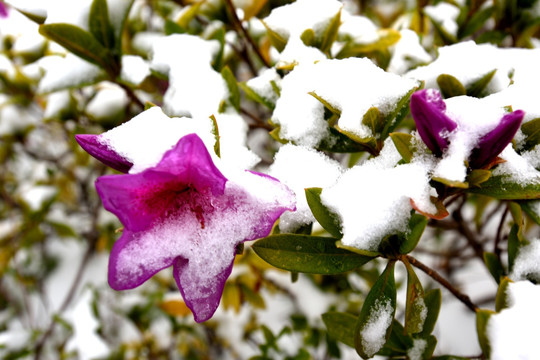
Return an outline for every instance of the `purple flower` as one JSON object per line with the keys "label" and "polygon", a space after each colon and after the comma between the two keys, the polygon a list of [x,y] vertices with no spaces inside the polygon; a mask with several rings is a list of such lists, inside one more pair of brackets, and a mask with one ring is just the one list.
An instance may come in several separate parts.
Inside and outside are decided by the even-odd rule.
{"label": "purple flower", "polygon": [[473,168],[482,168],[490,165],[511,141],[520,127],[525,113],[521,110],[517,110],[503,116],[503,117],[497,126],[491,131],[480,138],[477,145],[473,150],[470,157],[470,166]]}
{"label": "purple flower", "polygon": [[[288,188],[275,179],[263,174],[244,171],[233,179],[227,179],[215,165],[206,147],[197,134],[190,134],[181,138],[173,148],[166,152],[156,165],[134,174],[109,175],[98,177],[96,187],[106,209],[115,214],[124,225],[122,236],[114,245],[110,255],[108,280],[111,287],[117,290],[131,289],[140,285],[162,269],[172,266],[174,277],[187,306],[191,309],[197,322],[207,321],[218,307],[225,282],[231,272],[237,245],[245,241],[252,240],[268,235],[278,217],[286,210],[294,210],[294,196]],[[114,151],[100,146],[86,147],[103,159],[115,162]],[[86,144],[95,144],[92,137],[79,136],[77,140]]]}
{"label": "purple flower", "polygon": [[106,145],[99,140],[101,135],[83,134],[75,135],[76,140],[82,148],[94,157],[106,165],[120,172],[127,173],[133,164],[131,161],[121,156],[117,153],[113,151]]}
{"label": "purple flower", "polygon": [[426,145],[436,156],[441,156],[444,151],[449,145],[448,136],[458,125],[445,114],[446,106],[439,92],[432,89],[424,89],[414,93],[411,97],[410,106],[413,117],[419,134]]}
{"label": "purple flower", "polygon": [[[415,92],[411,97],[410,108],[419,134],[425,144],[435,155],[440,157],[448,147],[452,132],[457,131],[464,131],[458,129],[458,124],[446,115],[446,105],[438,91],[433,89],[425,89]],[[520,127],[524,114],[522,110],[518,110],[504,115],[495,128],[489,132],[480,137],[475,146],[471,151],[469,158],[469,164],[471,168],[481,168],[489,166],[497,157],[500,153],[510,142]]]}
{"label": "purple flower", "polygon": [[0,2],[0,18],[4,18],[8,16],[8,10],[5,4],[1,1]]}

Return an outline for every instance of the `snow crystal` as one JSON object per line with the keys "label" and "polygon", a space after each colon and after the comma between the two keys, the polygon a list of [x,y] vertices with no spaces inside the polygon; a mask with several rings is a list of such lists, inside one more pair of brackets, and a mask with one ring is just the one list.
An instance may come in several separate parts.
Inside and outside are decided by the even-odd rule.
{"label": "snow crystal", "polygon": [[400,30],[401,38],[394,46],[392,52],[392,57],[386,71],[397,74],[404,74],[409,70],[419,65],[430,63],[432,59],[425,49],[421,46],[418,35],[413,31],[408,29]]}
{"label": "snow crystal", "polygon": [[538,157],[540,148],[538,147],[528,152],[524,152],[521,156],[514,150],[510,143],[501,153],[499,156],[507,162],[499,164],[495,170],[492,171],[493,175],[499,175],[504,176],[503,181],[512,182],[522,185],[533,184],[540,184],[540,172],[535,167],[538,163]]}
{"label": "snow crystal", "polygon": [[120,76],[122,80],[134,85],[139,85],[146,77],[150,75],[150,68],[148,63],[141,57],[133,55],[126,55],[122,57],[121,61],[122,63],[122,67]]}
{"label": "snow crystal", "polygon": [[360,336],[362,340],[362,344],[364,351],[368,356],[372,356],[382,348],[386,342],[386,332],[393,319],[393,314],[394,310],[389,300],[383,301],[378,300],[372,307],[368,317],[360,332]]}
{"label": "snow crystal", "polygon": [[441,2],[436,5],[432,6],[427,6],[423,9],[426,15],[431,18],[435,22],[439,24],[446,32],[454,36],[457,36],[458,26],[456,22],[460,9],[457,7],[448,3]]}
{"label": "snow crystal", "polygon": [[289,212],[285,213],[281,216],[279,226],[281,231],[286,232],[291,232],[303,225],[309,224],[315,221],[307,202],[305,195],[305,188],[318,187],[324,188],[333,184],[342,172],[342,169],[339,163],[329,158],[322,153],[307,147],[296,146],[289,144],[281,147],[275,157],[275,160],[269,170],[270,175],[277,178],[295,192],[297,200],[295,212]]}
{"label": "snow crystal", "polygon": [[280,56],[277,65],[278,68],[292,66],[303,63],[312,63],[315,61],[327,58],[322,52],[315,48],[306,46],[301,39],[301,36],[305,30],[312,29],[317,37],[327,28],[331,21],[341,10],[342,4],[336,0],[298,0],[296,2],[273,9],[269,16],[262,21],[272,30],[288,41]]}
{"label": "snow crystal", "polygon": [[[385,72],[376,66],[369,59],[355,58],[340,60],[324,60],[314,64],[306,64],[297,66],[293,71],[282,80],[282,90],[272,117],[273,122],[280,125],[280,136],[301,145],[316,147],[328,134],[328,125],[324,118],[324,105],[309,93],[313,92],[326,101],[341,112],[338,124],[341,129],[352,133],[361,138],[372,136],[371,130],[361,123],[364,114],[370,107],[377,107],[384,116],[394,110],[397,102],[409,91],[417,85],[415,81],[404,79],[396,75]],[[342,86],[346,82],[349,86]]]}
{"label": "snow crystal", "polygon": [[427,341],[424,339],[418,338],[413,340],[413,347],[409,349],[408,348],[407,355],[408,359],[411,360],[421,360],[424,358],[423,356],[427,345]]}
{"label": "snow crystal", "polygon": [[212,68],[211,64],[213,57],[219,49],[219,41],[206,41],[196,36],[181,34],[175,34],[158,39],[154,42],[151,69],[169,76],[169,87],[164,96],[164,109],[168,115],[198,117],[207,117],[218,112],[221,103],[228,95],[227,85],[221,75]]}
{"label": "snow crystal", "polygon": [[39,62],[45,73],[38,86],[38,92],[42,94],[84,85],[89,84],[105,76],[104,71],[98,67],[70,53],[64,57],[58,56],[49,56],[42,58]]}
{"label": "snow crystal", "polygon": [[[385,155],[381,153],[378,157],[363,164],[354,166],[342,175],[334,186],[322,190],[321,198],[323,204],[340,217],[343,235],[342,244],[370,251],[377,251],[380,241],[388,234],[407,231],[407,226],[412,208],[409,199],[413,199],[417,206],[424,211],[434,213],[433,206],[430,202],[429,172],[430,168],[421,162],[413,162],[393,167],[395,163],[391,166]],[[388,138],[384,147],[392,147],[393,143]],[[393,150],[388,152],[394,160],[398,160]]]}
{"label": "snow crystal", "polygon": [[532,326],[536,324],[540,323],[540,311],[538,305],[540,301],[540,286],[531,283],[527,281],[521,281],[509,284],[506,292],[509,308],[503,309],[500,313],[491,315],[487,325],[487,335],[491,349],[491,360],[519,359],[537,359],[540,354],[538,348],[538,334]]}
{"label": "snow crystal", "polygon": [[511,279],[516,281],[523,280],[532,280],[540,282],[540,239],[534,239],[530,244],[520,248],[513,267],[510,277]]}

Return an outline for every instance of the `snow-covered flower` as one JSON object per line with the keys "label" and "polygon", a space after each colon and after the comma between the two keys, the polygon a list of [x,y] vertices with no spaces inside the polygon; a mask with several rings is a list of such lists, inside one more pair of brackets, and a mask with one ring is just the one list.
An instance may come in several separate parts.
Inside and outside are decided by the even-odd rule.
{"label": "snow-covered flower", "polygon": [[[140,285],[162,269],[172,266],[175,280],[187,305],[192,311],[197,322],[207,321],[218,307],[225,282],[231,272],[237,246],[241,243],[268,235],[278,217],[286,210],[294,210],[295,197],[287,187],[275,179],[263,174],[245,171],[227,179],[214,163],[206,146],[197,134],[189,134],[182,137],[172,149],[166,151],[158,163],[136,173],[100,176],[96,182],[96,187],[105,208],[115,214],[124,226],[121,238],[114,244],[109,261],[109,285],[116,290],[132,289]],[[129,169],[128,161],[110,147],[102,146],[95,137],[78,135],[77,139],[91,155],[122,170]]]}
{"label": "snow-covered flower", "polygon": [[[451,118],[446,112],[446,105],[438,91],[433,89],[426,89],[415,92],[411,97],[410,108],[419,134],[425,144],[436,156],[441,157],[450,144],[451,135],[454,131],[458,131],[458,123]],[[479,138],[469,157],[469,165],[473,168],[482,168],[492,163],[501,152],[510,142],[520,127],[525,113],[521,110],[516,110],[502,116],[496,127]]]}

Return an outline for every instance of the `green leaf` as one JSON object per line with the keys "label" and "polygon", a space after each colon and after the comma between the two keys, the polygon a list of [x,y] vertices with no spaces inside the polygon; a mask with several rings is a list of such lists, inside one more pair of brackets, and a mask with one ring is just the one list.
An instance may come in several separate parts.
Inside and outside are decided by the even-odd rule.
{"label": "green leaf", "polygon": [[110,71],[111,67],[110,63],[111,59],[106,48],[101,45],[90,33],[80,28],[70,24],[58,23],[50,24],[40,25],[39,30],[40,34],[56,42],[74,54],[89,62],[99,66],[104,69]]}
{"label": "green leaf", "polygon": [[521,125],[521,130],[526,137],[525,142],[525,149],[533,149],[536,145],[540,143],[540,118],[536,118],[525,123]]}
{"label": "green leaf", "polygon": [[44,23],[46,19],[46,15],[44,18],[39,12],[34,13],[25,9],[18,8],[17,6],[10,3],[10,5],[22,14],[32,21],[40,25]]}
{"label": "green leaf", "polygon": [[503,266],[496,255],[496,254],[488,252],[484,252],[483,256],[486,266],[493,277],[497,283],[499,283],[501,279],[505,274],[505,271]]}
{"label": "green leaf", "polygon": [[211,115],[210,118],[212,121],[212,132],[214,136],[215,140],[214,149],[215,154],[219,157],[221,157],[220,152],[220,138],[218,124],[216,119],[214,115]]}
{"label": "green leaf", "polygon": [[402,158],[405,163],[409,163],[414,155],[412,144],[412,135],[405,133],[389,133],[390,136],[397,150],[401,154]]}
{"label": "green leaf", "polygon": [[242,83],[237,83],[239,87],[243,90],[246,96],[251,100],[263,105],[269,109],[272,110],[275,108],[275,104],[273,102],[257,93],[248,86],[247,87],[246,83],[240,82]]}
{"label": "green leaf", "polygon": [[327,207],[322,204],[320,196],[322,192],[322,188],[309,188],[305,190],[307,202],[316,220],[320,223],[322,227],[335,237],[339,239],[342,238],[341,228],[339,218],[337,215],[330,212]]}
{"label": "green leaf", "polygon": [[509,272],[511,272],[513,268],[514,263],[519,251],[519,249],[522,245],[523,242],[521,236],[520,230],[520,226],[515,223],[512,227],[508,236],[508,264]]}
{"label": "green leaf", "polygon": [[334,114],[339,115],[337,116],[341,115],[341,110],[335,107],[326,100],[318,95],[316,92],[312,91],[311,91],[307,93],[312,96],[318,100],[320,102],[329,110]]}
{"label": "green leaf", "polygon": [[511,282],[513,281],[506,277],[504,277],[500,282],[495,301],[495,310],[498,312],[509,307],[509,303],[507,293],[508,287]]}
{"label": "green leaf", "polygon": [[429,14],[424,13],[430,20],[436,32],[440,37],[444,43],[445,44],[453,44],[457,42],[457,41],[456,37],[448,32],[437,19],[432,18]]}
{"label": "green leaf", "polygon": [[333,127],[329,127],[329,136],[321,141],[317,147],[317,149],[321,151],[325,151],[337,153],[342,153],[363,152],[367,151],[373,155],[376,150],[372,147],[370,147],[369,144],[361,143],[355,141],[348,136]]}
{"label": "green leaf", "polygon": [[326,326],[329,336],[349,346],[354,348],[354,341],[355,329],[357,321],[357,317],[351,314],[339,312],[328,312],[322,315],[322,319]]}
{"label": "green leaf", "polygon": [[533,201],[520,201],[519,204],[524,212],[537,224],[540,225],[540,215],[537,211],[536,209],[540,209],[540,200],[535,200]]}
{"label": "green leaf", "polygon": [[278,268],[294,272],[321,274],[327,275],[332,274],[337,274],[349,271],[359,267],[373,259],[372,257],[364,256],[345,250],[336,247],[336,239],[332,238],[295,234],[279,234],[269,236],[258,241],[252,245],[253,250],[264,260],[270,264]]}
{"label": "green leaf", "polygon": [[225,42],[225,36],[226,32],[223,27],[219,27],[218,29],[211,34],[208,38],[208,40],[217,40],[220,45],[219,50],[214,57],[212,64],[213,69],[220,72],[224,64]]}
{"label": "green leaf", "polygon": [[316,46],[325,54],[329,54],[331,48],[337,37],[339,28],[341,24],[341,8],[332,19],[320,37],[317,41]]}
{"label": "green leaf", "polygon": [[384,271],[377,280],[366,297],[366,298],[359,315],[355,330],[355,347],[358,354],[364,358],[370,358],[383,348],[391,333],[393,321],[396,309],[396,289],[394,275],[395,261],[390,261]]}
{"label": "green leaf", "polygon": [[268,38],[272,46],[276,48],[278,52],[282,52],[285,47],[287,43],[287,39],[283,37],[279,34],[271,29],[263,20],[260,20],[266,29],[267,31]]}
{"label": "green leaf", "polygon": [[403,236],[401,236],[402,240],[399,249],[399,254],[406,254],[410,252],[415,249],[428,223],[428,219],[425,215],[413,214],[410,219],[408,225],[409,231]]}
{"label": "green leaf", "polygon": [[473,169],[467,176],[466,181],[469,185],[469,187],[481,187],[481,184],[487,181],[491,176],[491,171],[483,169]]}
{"label": "green leaf", "polygon": [[407,293],[405,315],[405,330],[407,334],[415,334],[423,331],[424,322],[427,316],[427,307],[424,301],[424,290],[417,276],[411,266],[408,262],[404,262],[407,270]]}
{"label": "green leaf", "polygon": [[229,92],[229,100],[233,106],[237,111],[240,111],[240,93],[239,89],[238,84],[234,75],[228,66],[226,66],[221,70],[221,74],[227,85]]}
{"label": "green leaf", "polygon": [[301,39],[303,43],[307,46],[314,46],[315,44],[315,33],[313,29],[306,29],[301,35]]}
{"label": "green leaf", "polygon": [[441,91],[442,96],[445,98],[449,98],[457,96],[466,95],[466,90],[459,80],[453,76],[448,74],[442,74],[437,77],[437,83]]}
{"label": "green leaf", "polygon": [[473,82],[467,86],[467,95],[473,97],[480,97],[482,96],[485,89],[495,74],[497,70],[498,69],[494,69],[478,79]]}
{"label": "green leaf", "polygon": [[487,335],[487,331],[488,323],[489,319],[494,312],[490,310],[481,309],[476,312],[476,324],[479,343],[485,357],[488,359],[490,358],[491,347]]}
{"label": "green leaf", "polygon": [[107,49],[114,50],[115,46],[115,41],[114,30],[110,22],[108,9],[107,0],[93,0],[90,10],[89,19],[89,28],[90,32],[94,37],[97,40]]}
{"label": "green leaf", "polygon": [[475,12],[468,22],[467,22],[465,26],[458,30],[458,37],[461,38],[467,37],[472,35],[481,29],[494,13],[495,9],[494,7],[488,7],[476,12]]}
{"label": "green leaf", "polygon": [[374,52],[387,50],[389,47],[397,43],[401,38],[401,33],[394,29],[378,29],[378,38],[376,41],[369,43],[355,43],[354,40],[349,40],[339,52],[335,57],[340,59],[373,53]]}
{"label": "green leaf", "polygon": [[409,102],[410,104],[410,99],[413,93],[423,86],[423,83],[419,83],[408,91],[397,103],[393,111],[387,114],[384,119],[384,128],[381,132],[380,136],[380,140],[383,141],[387,138],[389,134],[395,130],[400,123],[410,111]]}
{"label": "green leaf", "polygon": [[177,19],[177,23],[182,29],[187,29],[190,23],[197,15],[202,4],[203,4],[207,1],[204,0],[193,3],[190,5],[183,8],[182,15]]}
{"label": "green leaf", "polygon": [[442,300],[441,293],[440,289],[433,289],[424,293],[424,301],[426,306],[428,310],[427,315],[425,319],[422,332],[419,334],[421,337],[425,337],[432,333],[436,324],[440,310]]}
{"label": "green leaf", "polygon": [[483,182],[480,188],[474,188],[468,189],[468,192],[480,194],[503,200],[521,200],[540,199],[540,184],[534,183],[521,184],[513,182],[509,176],[501,175],[496,176],[492,176],[485,182]]}
{"label": "green leaf", "polygon": [[370,107],[364,115],[362,120],[362,124],[366,125],[371,131],[374,137],[381,132],[384,126],[384,119],[377,107]]}

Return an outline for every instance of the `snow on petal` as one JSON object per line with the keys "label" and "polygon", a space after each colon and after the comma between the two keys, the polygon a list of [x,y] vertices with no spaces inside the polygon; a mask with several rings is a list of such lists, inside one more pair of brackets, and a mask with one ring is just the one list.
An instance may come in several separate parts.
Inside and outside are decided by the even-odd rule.
{"label": "snow on petal", "polygon": [[309,224],[315,221],[307,202],[304,188],[319,187],[323,188],[334,184],[339,175],[342,173],[342,168],[338,162],[315,150],[307,147],[302,147],[288,144],[281,147],[275,157],[274,161],[269,170],[269,174],[277,178],[292,189],[295,193],[297,198],[296,211],[283,214],[280,219],[279,227],[282,232],[291,232],[299,228],[300,226]]}
{"label": "snow on petal", "polygon": [[386,236],[393,233],[406,232],[411,210],[410,198],[428,213],[436,212],[430,204],[429,198],[432,190],[429,184],[429,175],[430,167],[420,162],[412,162],[408,164],[396,165],[400,158],[391,140],[387,139],[382,152],[379,156],[363,164],[354,166],[342,175],[334,186],[323,189],[321,196],[322,202],[333,212],[338,215],[341,221],[343,237],[341,241],[345,245],[368,251],[377,251],[381,240]]}
{"label": "snow on petal", "polygon": [[80,146],[91,155],[106,165],[120,172],[127,173],[133,165],[133,163],[127,159],[121,156],[108,146],[102,143],[99,139],[100,135],[82,134],[77,134],[75,137]]}
{"label": "snow on petal", "polygon": [[239,243],[268,235],[278,217],[285,211],[294,209],[294,196],[288,188],[273,178],[256,173],[244,172],[233,179],[226,179],[213,163],[204,143],[197,135],[191,134],[182,138],[173,149],[168,151],[157,165],[136,174],[102,176],[96,182],[96,186],[106,208],[119,217],[125,227],[122,236],[114,245],[109,264],[109,284],[115,289],[119,290],[137,287],[160,270],[172,265],[175,279],[187,305],[193,312],[197,322],[208,320],[217,308],[225,282],[231,271],[236,247]]}
{"label": "snow on petal", "polygon": [[169,87],[164,96],[164,109],[167,114],[176,116],[207,117],[213,114],[217,114],[221,103],[228,95],[227,86],[221,75],[212,68],[211,63],[214,56],[219,50],[219,41],[207,41],[195,36],[183,34],[175,34],[154,40],[151,69],[167,75],[169,79]]}

